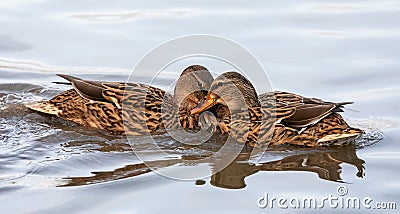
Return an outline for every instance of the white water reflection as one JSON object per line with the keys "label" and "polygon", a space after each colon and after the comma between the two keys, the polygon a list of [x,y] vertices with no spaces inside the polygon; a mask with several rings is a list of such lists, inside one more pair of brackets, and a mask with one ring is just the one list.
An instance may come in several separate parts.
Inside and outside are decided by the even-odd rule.
{"label": "white water reflection", "polygon": [[113,22],[130,21],[138,19],[147,18],[175,18],[177,17],[186,15],[190,13],[193,13],[193,11],[183,10],[158,10],[154,11],[148,10],[144,10],[140,11],[135,11],[116,13],[98,13],[90,14],[92,13],[75,14],[69,15],[70,17],[84,20],[88,21],[101,22]]}

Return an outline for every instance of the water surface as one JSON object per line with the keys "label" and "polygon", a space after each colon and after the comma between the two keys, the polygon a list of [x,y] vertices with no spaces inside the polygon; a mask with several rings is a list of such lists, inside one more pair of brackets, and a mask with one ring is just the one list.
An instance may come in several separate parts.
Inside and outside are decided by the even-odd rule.
{"label": "water surface", "polygon": [[[400,150],[397,142],[400,136],[399,100],[400,38],[399,18],[400,4],[395,1],[254,1],[250,3],[238,1],[204,1],[185,4],[171,0],[167,4],[154,1],[143,3],[122,0],[109,3],[86,0],[78,2],[37,0],[28,2],[19,0],[0,2],[0,152],[0,209],[2,213],[21,212],[134,212],[181,212],[202,213],[222,210],[230,212],[269,212],[258,207],[257,200],[267,192],[273,196],[298,197],[310,196],[320,198],[331,194],[336,195],[338,186],[346,186],[349,196],[370,197],[375,201],[400,203],[399,164]],[[22,103],[48,99],[69,87],[50,83],[61,80],[54,74],[63,73],[96,80],[121,81],[127,80],[131,70],[148,51],[160,44],[176,37],[192,34],[212,34],[228,38],[244,46],[256,57],[267,73],[274,88],[331,101],[355,101],[342,115],[354,126],[365,129],[371,134],[383,133],[384,137],[380,142],[340,148],[272,150],[263,155],[258,163],[249,162],[242,156],[226,168],[210,177],[195,181],[179,181],[166,178],[151,170],[136,157],[126,139],[95,130],[86,129],[65,121],[31,112]],[[182,163],[187,159],[198,159],[210,154],[210,147],[187,148],[165,135],[155,137],[160,147],[170,152],[176,158],[167,158],[160,154],[149,154],[154,158],[150,165],[160,170],[169,170],[185,174],[201,171],[213,172],[218,163],[203,162],[191,167]],[[171,76],[161,78],[158,86],[167,90],[169,81],[178,76],[181,70],[170,70]],[[229,69],[209,60],[204,65],[214,72],[221,73]],[[146,144],[138,140],[136,149],[146,150]],[[327,209],[328,213],[354,210]],[[175,67],[182,69],[194,60]],[[273,208],[274,212],[283,212],[281,208]],[[296,210],[283,210],[290,213]]]}

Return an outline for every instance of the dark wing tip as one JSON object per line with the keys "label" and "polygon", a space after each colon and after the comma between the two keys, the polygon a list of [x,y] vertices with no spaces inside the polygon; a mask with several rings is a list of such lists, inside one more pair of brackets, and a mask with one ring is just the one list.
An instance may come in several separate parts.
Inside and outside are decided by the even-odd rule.
{"label": "dark wing tip", "polygon": [[336,104],[337,106],[341,106],[355,103],[353,102],[341,102]]}
{"label": "dark wing tip", "polygon": [[68,85],[72,85],[72,83],[68,82],[61,82],[55,81],[51,83],[57,84]]}
{"label": "dark wing tip", "polygon": [[82,80],[79,78],[68,75],[62,74],[56,74],[56,75],[65,79],[71,82],[75,81],[76,80]]}
{"label": "dark wing tip", "polygon": [[344,112],[343,107],[344,109],[345,105],[352,104],[355,102],[341,102],[339,103],[332,103],[336,106],[334,107],[336,108],[332,109],[332,112]]}

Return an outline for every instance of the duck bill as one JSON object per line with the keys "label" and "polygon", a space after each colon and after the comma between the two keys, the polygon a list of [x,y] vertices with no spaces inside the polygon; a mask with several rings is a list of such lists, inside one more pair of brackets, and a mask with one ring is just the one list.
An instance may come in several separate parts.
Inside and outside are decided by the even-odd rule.
{"label": "duck bill", "polygon": [[213,97],[209,95],[207,95],[207,99],[202,102],[192,110],[191,109],[191,113],[192,115],[200,113],[210,108],[216,104],[217,104],[217,97]]}

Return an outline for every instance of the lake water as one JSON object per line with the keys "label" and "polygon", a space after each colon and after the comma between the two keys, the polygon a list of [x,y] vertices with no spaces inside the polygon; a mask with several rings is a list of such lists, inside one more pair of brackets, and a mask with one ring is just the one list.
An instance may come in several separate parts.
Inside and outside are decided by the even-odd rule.
{"label": "lake water", "polygon": [[[371,198],[373,207],[379,202],[397,202],[397,210],[331,208],[326,205],[323,212],[330,213],[354,212],[359,213],[383,211],[397,213],[400,205],[400,183],[398,179],[400,163],[400,119],[399,115],[400,99],[400,2],[387,0],[380,1],[204,1],[184,4],[180,1],[135,3],[127,0],[102,2],[88,0],[76,2],[40,0],[0,1],[0,213],[108,212],[129,213],[216,213],[317,212],[322,209],[284,209],[275,204],[274,208],[260,209],[258,202],[262,196],[293,198],[312,197],[319,200],[330,195],[338,196],[338,191],[347,190],[343,197]],[[256,57],[267,73],[273,88],[331,101],[355,101],[342,113],[351,125],[367,130],[366,138],[374,139],[354,146],[325,149],[294,149],[272,150],[262,155],[260,162],[252,164],[241,157],[226,168],[210,177],[197,180],[179,181],[162,176],[158,172],[173,172],[189,175],[199,172],[214,172],[217,162],[201,162],[196,165],[185,165],[181,160],[198,158],[208,154],[202,147],[186,147],[175,142],[167,136],[157,136],[156,139],[161,148],[174,154],[176,158],[167,158],[160,154],[149,151],[150,165],[159,170],[152,171],[136,157],[126,139],[94,130],[89,130],[67,122],[35,113],[25,109],[24,103],[50,98],[69,87],[50,83],[61,80],[54,74],[63,73],[95,80],[126,81],[131,71],[144,55],[157,46],[174,38],[193,34],[210,34],[226,38],[242,45]],[[184,66],[197,60],[183,62],[170,71],[171,76],[161,78],[158,86],[167,90],[169,81],[178,76]],[[224,72],[226,68],[211,60],[201,62],[212,71]],[[146,145],[138,139],[133,148],[146,151]],[[139,82],[149,77],[142,76],[137,78]]]}

